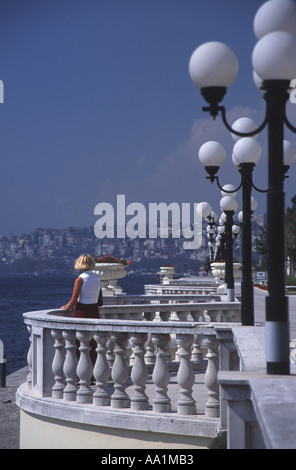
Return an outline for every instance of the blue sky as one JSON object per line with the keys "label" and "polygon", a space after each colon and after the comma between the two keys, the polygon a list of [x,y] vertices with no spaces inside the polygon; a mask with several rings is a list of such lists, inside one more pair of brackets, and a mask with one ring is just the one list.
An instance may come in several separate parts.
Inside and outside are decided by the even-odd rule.
{"label": "blue sky", "polygon": [[[253,30],[253,18],[264,1],[226,0],[0,0],[0,78],[4,84],[4,103],[0,105],[0,147],[1,175],[0,234],[29,232],[38,227],[92,226],[97,221],[93,208],[100,202],[115,204],[117,194],[125,194],[127,203],[172,202],[193,202],[208,201],[218,213],[220,192],[205,179],[205,172],[198,159],[198,148],[208,140],[219,140],[227,150],[227,160],[220,171],[220,183],[239,183],[239,175],[231,161],[233,140],[218,118],[215,122],[201,110],[204,103],[199,91],[189,76],[188,65],[191,54],[203,42],[218,40],[227,43],[236,53],[239,63],[239,73],[224,99],[230,122],[241,116],[251,116],[260,124],[264,114],[264,102],[253,81],[251,57],[256,40]],[[266,186],[267,176],[266,133],[259,138],[263,148],[263,154],[254,176],[257,186]],[[295,166],[286,182],[287,204],[295,193]],[[257,212],[266,212],[266,196],[256,194],[259,204]],[[295,118],[295,108],[289,103],[289,116]],[[289,139],[296,142],[296,135]]]}

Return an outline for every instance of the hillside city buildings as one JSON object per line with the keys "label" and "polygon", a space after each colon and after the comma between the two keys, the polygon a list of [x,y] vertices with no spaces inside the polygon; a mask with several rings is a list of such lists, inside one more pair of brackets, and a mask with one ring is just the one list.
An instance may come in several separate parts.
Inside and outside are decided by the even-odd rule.
{"label": "hillside city buildings", "polygon": [[[38,228],[32,232],[19,235],[0,235],[0,267],[2,271],[16,264],[20,265],[31,260],[43,261],[41,260],[71,262],[84,251],[90,253],[95,257],[104,256],[105,254],[123,257],[135,262],[156,258],[169,259],[178,257],[187,260],[197,260],[204,264],[208,256],[206,224],[203,228],[202,245],[198,250],[185,250],[183,244],[184,239],[171,237],[165,238],[143,239],[139,238],[131,239],[105,238],[99,239],[95,236],[93,227],[76,228],[70,227],[64,229]],[[264,226],[264,217],[262,213],[253,217],[255,237],[259,226]],[[234,255],[240,257],[240,236],[234,244]]]}

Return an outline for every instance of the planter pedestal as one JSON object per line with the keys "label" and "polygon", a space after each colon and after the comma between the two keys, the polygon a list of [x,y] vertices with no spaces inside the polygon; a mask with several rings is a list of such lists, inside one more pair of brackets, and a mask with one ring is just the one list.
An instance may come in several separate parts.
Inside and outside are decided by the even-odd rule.
{"label": "planter pedestal", "polygon": [[171,280],[172,280],[175,273],[175,267],[173,266],[163,266],[165,267],[160,267],[161,275],[165,275],[164,276],[162,280],[162,284],[169,284]]}

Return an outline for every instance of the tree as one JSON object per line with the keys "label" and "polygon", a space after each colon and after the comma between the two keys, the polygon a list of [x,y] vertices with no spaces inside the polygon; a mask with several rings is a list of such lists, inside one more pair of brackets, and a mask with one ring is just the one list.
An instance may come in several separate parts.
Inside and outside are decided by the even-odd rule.
{"label": "tree", "polygon": [[260,259],[260,266],[263,270],[267,269],[267,230],[265,226],[259,228],[258,236],[255,238],[254,242],[255,252],[256,250],[259,255]]}

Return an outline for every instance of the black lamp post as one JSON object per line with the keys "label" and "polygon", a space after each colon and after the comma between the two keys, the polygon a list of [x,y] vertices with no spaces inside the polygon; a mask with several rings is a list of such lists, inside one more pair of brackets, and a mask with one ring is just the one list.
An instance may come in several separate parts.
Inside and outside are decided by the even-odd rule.
{"label": "black lamp post", "polygon": [[193,54],[190,61],[190,73],[193,80],[201,89],[201,93],[209,104],[204,110],[210,112],[214,119],[220,112],[225,125],[230,132],[243,137],[249,137],[259,133],[267,126],[268,132],[268,185],[267,208],[268,256],[268,295],[266,301],[266,366],[268,374],[290,375],[289,346],[289,326],[288,303],[285,294],[285,204],[284,184],[285,170],[283,142],[284,138],[284,124],[295,134],[296,129],[288,120],[286,114],[286,103],[289,97],[290,81],[296,77],[296,39],[291,28],[291,15],[296,19],[296,5],[289,1],[289,8],[285,11],[286,6],[281,2],[266,2],[257,12],[254,22],[255,35],[259,39],[254,49],[252,59],[254,69],[261,82],[261,87],[266,104],[266,116],[261,126],[257,130],[246,133],[239,133],[227,123],[225,108],[219,105],[225,95],[227,88],[235,78],[238,67],[236,57],[229,47],[219,42],[212,42],[204,44],[197,49]]}
{"label": "black lamp post", "polygon": [[243,271],[241,289],[242,323],[242,325],[254,325],[254,290],[252,278],[252,225],[251,216],[252,212],[251,203],[252,181],[252,176],[254,164],[250,163],[241,164],[240,172],[242,177],[242,205],[243,209],[242,232],[242,255],[243,265],[242,267]]}
{"label": "black lamp post", "polygon": [[213,211],[205,218],[208,224],[207,231],[207,236],[209,240],[208,245],[210,256],[210,262],[211,264],[214,260],[214,242],[216,234],[215,228],[215,224],[217,217],[217,216]]}
{"label": "black lamp post", "polygon": [[[225,220],[224,224],[225,230],[223,234],[223,245],[225,242],[225,275],[226,295],[228,301],[235,301],[234,292],[233,258],[233,240],[237,234],[233,235],[233,216],[238,206],[237,201],[233,197],[225,196],[220,200],[220,206],[225,216]],[[210,204],[206,202],[202,202],[197,207],[197,211],[200,216],[205,218],[211,228],[213,228],[216,218],[216,214],[213,212]],[[212,262],[213,260],[213,256],[212,247],[210,247],[210,256]],[[212,238],[211,243],[214,242]]]}
{"label": "black lamp post", "polygon": [[236,210],[238,206],[237,201],[233,197],[229,196],[224,196],[220,201],[220,206],[221,210],[225,213],[226,217],[225,226],[225,239],[226,243],[225,258],[225,282],[227,286],[227,301],[235,301],[234,285],[233,264],[233,235],[232,231],[233,223],[233,217]]}
{"label": "black lamp post", "polygon": [[[241,182],[238,188],[234,187],[227,189],[228,184],[222,188],[216,175],[221,163],[221,144],[215,143],[215,146],[212,141],[206,143],[200,148],[199,157],[209,174],[208,178],[213,184],[214,180],[223,193],[235,194],[242,187],[242,203],[244,216],[242,226],[242,255],[241,310],[241,321],[242,325],[254,326],[254,297],[252,277],[252,235],[251,216],[254,209],[251,206],[251,192],[254,187],[257,191],[264,192],[254,185],[252,176],[253,170],[259,160],[261,153],[261,146],[251,137],[238,139],[234,146],[232,159],[241,174]],[[254,121],[250,122],[247,118],[242,118],[234,123],[234,127],[247,130],[250,126],[254,127]]]}
{"label": "black lamp post", "polygon": [[234,301],[235,296],[234,293],[234,286],[233,263],[233,246],[232,229],[233,217],[234,211],[225,211],[226,218],[225,229],[226,246],[225,255],[225,280],[227,287],[227,301]]}

